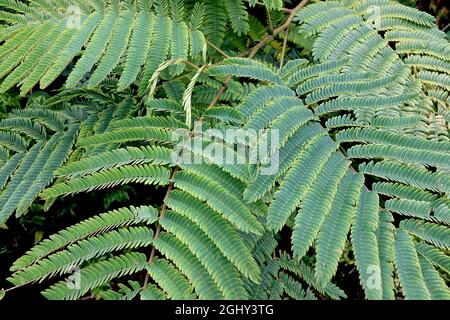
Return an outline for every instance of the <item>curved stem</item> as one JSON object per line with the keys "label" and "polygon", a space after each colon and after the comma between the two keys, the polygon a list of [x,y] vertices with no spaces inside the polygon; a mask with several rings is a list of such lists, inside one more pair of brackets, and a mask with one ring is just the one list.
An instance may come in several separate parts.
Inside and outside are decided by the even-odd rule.
{"label": "curved stem", "polygon": [[[292,10],[293,9],[283,8],[285,7],[281,8],[281,12],[282,11],[286,13],[290,13]],[[260,2],[256,2],[255,5],[263,6],[265,7],[266,5],[265,4]],[[248,2],[249,2],[249,0],[245,0]]]}
{"label": "curved stem", "polygon": [[289,31],[289,26],[285,31],[284,36],[282,49],[279,68],[281,70],[284,64],[284,60],[286,51],[288,35]]}
{"label": "curved stem", "polygon": [[268,35],[262,39],[259,43],[249,50],[248,58],[253,58],[260,49],[266,44],[270,41],[274,39],[275,36],[282,32],[289,27],[296,13],[302,8],[310,1],[308,0],[302,0],[296,7],[292,9],[290,13],[288,18],[284,24],[274,30],[273,34],[269,35]]}
{"label": "curved stem", "polygon": [[[162,207],[161,207],[158,220],[162,219],[164,216],[166,208],[167,208],[166,201],[169,197],[174,185],[172,181],[169,185],[165,195],[163,201]],[[148,260],[148,264],[152,263],[153,260],[155,255],[156,249],[154,245],[152,245],[152,249]],[[161,229],[161,224],[158,223],[153,240],[154,241],[158,239]],[[145,278],[143,287],[146,288],[149,280],[149,274],[147,271]],[[174,180],[173,179],[175,175],[178,170],[178,166],[172,172],[170,180]]]}
{"label": "curved stem", "polygon": [[230,58],[230,56],[224,52],[218,47],[216,46],[212,43],[206,39],[205,40],[207,45],[214,49],[216,51],[224,57],[226,58]]}

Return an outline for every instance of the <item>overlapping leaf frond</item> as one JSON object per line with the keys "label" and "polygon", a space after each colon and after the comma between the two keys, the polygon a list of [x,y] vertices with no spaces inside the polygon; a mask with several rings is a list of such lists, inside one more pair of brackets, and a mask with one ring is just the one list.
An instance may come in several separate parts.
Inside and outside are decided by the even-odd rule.
{"label": "overlapping leaf frond", "polygon": [[[9,280],[15,287],[38,281],[51,284],[42,294],[49,299],[77,299],[89,293],[103,299],[288,299],[347,298],[345,292],[336,285],[339,267],[350,251],[366,299],[449,299],[450,247],[450,227],[449,52],[448,36],[435,28],[432,16],[388,0],[319,1],[299,10],[290,26],[301,38],[309,59],[291,59],[278,68],[262,60],[233,57],[211,65],[171,64],[205,54],[206,39],[219,48],[224,41],[227,28],[243,37],[255,22],[246,9],[258,1],[200,1],[194,3],[177,0],[136,1],[79,1],[80,28],[70,29],[60,21],[67,18],[63,5],[58,12],[50,12],[43,1],[25,5],[5,0],[7,11],[0,18],[11,23],[0,35],[6,40],[0,48],[0,74],[6,77],[2,83],[3,91],[19,83],[23,94],[40,82],[45,89],[74,61],[66,83],[67,88],[39,105],[13,111],[0,125],[0,225],[14,212],[20,217],[38,196],[50,203],[58,197],[141,182],[150,193],[163,191],[164,198],[153,206],[127,207],[96,215],[44,239],[13,264]],[[283,8],[283,1],[259,1],[273,15]],[[230,129],[258,135],[232,138],[223,133]],[[82,286],[68,287],[74,269]],[[143,284],[128,276],[140,272],[147,274]],[[159,70],[150,95],[142,99]],[[87,81],[87,87],[77,88],[79,81]],[[69,278],[55,283],[63,275]]]}
{"label": "overlapping leaf frond", "polygon": [[[450,47],[446,34],[434,28],[434,18],[426,14],[387,0],[379,1],[332,2],[328,5],[322,4],[314,4],[300,11],[295,18],[300,24],[300,34],[314,38],[310,49],[317,63],[313,66],[305,65],[286,77],[288,83],[296,88],[298,94],[305,96],[305,101],[312,105],[318,114],[325,115],[337,112],[352,112],[345,118],[338,118],[340,126],[365,126],[386,127],[415,135],[438,140],[448,140],[448,122],[442,121],[436,127],[433,92],[437,89],[448,92],[447,86],[449,70],[448,60]],[[442,108],[448,110],[448,104]]]}
{"label": "overlapping leaf frond", "polygon": [[[77,1],[55,11],[53,4],[46,7],[40,2],[32,2],[28,5],[6,6],[11,12],[2,11],[1,20],[12,23],[12,27],[3,30],[2,38],[5,42],[0,48],[0,57],[9,56],[0,65],[0,76],[5,78],[0,87],[0,91],[4,92],[15,85],[20,85],[22,94],[29,92],[38,82],[41,89],[48,87],[75,59],[83,48],[80,56],[73,65],[65,84],[68,89],[80,85],[80,81],[89,87],[97,86],[117,67],[121,68],[120,76],[117,88],[123,90],[135,82],[142,71],[144,75],[140,91],[145,91],[149,79],[158,66],[168,57],[186,59],[189,55],[195,58],[203,49],[206,40],[199,29],[201,14],[197,15],[191,30],[177,10],[175,2],[171,2],[172,10],[168,10],[169,6],[168,1],[146,1],[113,1],[109,3]],[[178,7],[183,7],[183,3],[178,1]],[[179,67],[176,73],[183,71]]]}
{"label": "overlapping leaf frond", "polygon": [[105,106],[110,102],[102,92],[85,92],[81,89],[80,92],[64,92],[55,96],[45,99],[38,98],[30,99],[26,108],[13,110],[6,119],[1,120],[0,133],[4,139],[2,145],[6,156],[5,163],[0,170],[1,185],[0,196],[2,205],[0,221],[5,222],[11,214],[15,212],[17,217],[25,214],[38,196],[56,177],[56,172],[62,165],[68,161],[76,160],[80,155],[80,149],[76,149],[76,141],[84,137],[100,133],[108,128],[112,120],[120,120],[128,114],[123,110],[131,107],[129,96],[118,103],[117,107]]}
{"label": "overlapping leaf frond", "polygon": [[[7,159],[5,163],[0,169],[0,208],[0,222],[4,223],[15,211],[17,217],[27,212],[29,207],[41,191],[52,182],[55,176],[54,171],[60,167],[68,158],[70,154],[80,127],[78,123],[63,123],[65,117],[60,113],[42,110],[25,109],[1,121],[1,126],[4,131],[0,133],[4,139],[2,144],[7,152]],[[59,131],[52,133],[52,128]],[[56,126],[52,126],[56,121]]]}
{"label": "overlapping leaf frond", "polygon": [[[102,139],[103,135],[125,129],[142,128],[151,133],[151,128],[159,128],[168,132],[177,128],[185,131],[183,123],[170,117],[137,117],[123,120],[112,120],[103,134],[77,138],[81,149],[86,146],[82,141],[93,138],[97,139],[99,145],[123,145],[122,148],[100,151],[92,155],[87,155],[78,160],[74,159],[56,170],[57,183],[43,191],[40,197],[49,200],[59,196],[101,188],[108,188],[133,182],[166,185],[174,182],[176,190],[165,202],[170,209],[158,222],[165,231],[153,240],[152,230],[139,227],[130,227],[130,222],[120,220],[121,216],[137,210],[132,208],[117,212],[107,213],[70,228],[68,239],[56,242],[51,240],[61,238],[55,235],[41,243],[14,265],[15,272],[10,280],[15,285],[51,278],[66,272],[75,266],[81,266],[81,278],[88,284],[75,293],[63,290],[61,281],[42,293],[48,298],[76,299],[91,289],[122,275],[136,272],[145,268],[153,281],[141,293],[142,298],[148,297],[149,291],[160,286],[160,295],[176,299],[191,297],[210,298],[248,298],[248,293],[244,286],[244,278],[257,283],[260,279],[260,269],[249,249],[242,242],[239,230],[261,234],[264,228],[255,215],[264,208],[246,204],[242,197],[244,184],[224,169],[207,164],[198,166],[180,165],[183,170],[172,178],[170,173],[176,162],[172,149],[158,144],[150,137],[141,137],[142,147],[129,146],[133,139],[115,140],[110,138]],[[116,256],[114,252],[132,249],[153,244],[158,252],[153,263],[130,269],[125,266],[130,256]],[[190,289],[183,294],[172,291],[178,286],[173,281],[183,280]],[[98,264],[109,272],[95,272],[94,267]],[[109,260],[94,262],[105,256],[113,255]],[[230,199],[224,202],[221,193],[229,194]],[[166,139],[165,143],[174,144],[176,140]],[[163,274],[169,269],[173,278]],[[94,225],[101,229],[95,232]]]}
{"label": "overlapping leaf frond", "polygon": [[[146,267],[146,256],[136,252],[130,254],[129,250],[145,246],[152,242],[153,232],[148,225],[157,220],[157,209],[147,206],[118,209],[95,216],[65,229],[38,244],[14,263],[11,269],[15,273],[8,279],[13,284],[19,286],[30,282],[41,281],[58,275],[69,274],[69,280],[59,282],[51,286],[42,293],[49,299],[74,299],[81,296],[89,290],[114,278],[139,271]],[[80,277],[80,283],[72,283],[74,287],[66,286],[71,278],[70,273]],[[110,252],[123,251],[123,255],[114,256],[106,260],[98,260],[99,257],[107,257]]]}
{"label": "overlapping leaf frond", "polygon": [[[448,184],[448,141],[442,138],[438,140],[419,134],[422,118],[435,111],[419,104],[420,99],[427,99],[427,83],[414,87],[415,93],[400,94],[396,97],[379,98],[381,92],[391,92],[394,87],[411,93],[411,85],[417,82],[396,52],[383,44],[385,49],[374,55],[380,65],[389,61],[398,66],[393,77],[391,68],[385,72],[377,69],[379,80],[372,80],[375,72],[362,65],[359,70],[355,61],[333,60],[327,56],[317,58],[319,64],[303,67],[304,63],[287,65],[279,74],[287,85],[296,88],[296,92],[281,84],[275,72],[253,61],[230,59],[223,66],[213,67],[215,71],[263,81],[266,85],[255,90],[236,108],[245,116],[241,123],[244,127],[269,130],[277,129],[279,133],[279,170],[272,176],[256,174],[244,193],[246,200],[270,199],[267,217],[268,227],[277,232],[287,224],[292,228],[292,251],[300,259],[313,247],[316,254],[315,279],[320,284],[326,284],[334,275],[351,226],[352,242],[361,282],[367,297],[373,299],[392,298],[395,290],[393,280],[394,260],[401,257],[393,255],[394,236],[401,233],[394,233],[391,214],[420,218],[402,222],[398,228],[447,251],[448,245],[444,239],[448,231],[448,201],[444,195],[449,193]],[[310,33],[317,34],[316,44],[327,30],[321,14],[317,14],[318,22],[307,24],[311,16],[306,10],[300,18],[305,29],[317,27]],[[390,182],[373,184],[374,191],[367,191],[363,176],[377,176]],[[341,110],[353,113],[327,120],[327,130],[315,121]],[[416,122],[393,122],[405,113],[390,112],[395,109],[411,110],[407,114],[415,117]],[[369,159],[373,161],[351,168],[349,159]],[[444,281],[438,272],[428,271],[429,285],[435,285],[435,277]],[[351,13],[351,9],[336,4],[336,8],[330,7],[330,11],[337,10]],[[381,201],[376,192],[395,198]],[[409,287],[408,278],[400,277],[400,284]],[[374,273],[379,277],[378,285],[373,285]],[[356,29],[342,29],[344,36]],[[355,52],[360,49],[361,43],[355,42]],[[397,272],[403,272],[395,264]],[[373,29],[365,29],[370,34]],[[314,5],[307,8],[313,10]]]}
{"label": "overlapping leaf frond", "polygon": [[[366,159],[370,161],[359,165],[358,171],[366,175],[382,179],[389,182],[377,182],[372,185],[373,190],[381,195],[380,201],[371,200],[372,221],[363,222],[365,232],[373,228],[371,238],[356,240],[364,234],[356,234],[359,218],[357,213],[352,233],[357,265],[359,269],[363,287],[369,282],[363,278],[372,274],[367,268],[376,265],[381,267],[381,292],[365,287],[366,296],[376,298],[392,298],[392,260],[396,260],[395,267],[400,276],[400,283],[407,298],[430,298],[431,291],[443,281],[438,272],[430,271],[428,263],[421,263],[415,258],[415,266],[411,265],[413,257],[405,258],[402,254],[411,251],[411,255],[417,256],[413,243],[426,241],[440,248],[447,248],[443,237],[448,231],[448,180],[449,146],[448,141],[448,123],[444,120],[434,125],[438,110],[448,109],[448,103],[437,102],[434,96],[436,91],[442,92],[445,98],[449,94],[446,84],[449,71],[448,60],[450,48],[446,34],[434,28],[434,18],[422,12],[416,11],[393,2],[381,0],[376,2],[370,1],[337,2],[314,4],[300,11],[296,17],[300,24],[300,32],[313,37],[311,52],[317,63],[313,66],[305,65],[284,78],[305,100],[317,114],[323,117],[334,116],[325,123],[336,135],[336,141],[344,145],[346,156],[353,159]],[[402,221],[395,235],[397,252],[393,259],[392,245],[394,236],[391,230],[392,213],[397,220],[403,216],[415,218]],[[409,272],[420,265],[426,267],[428,280],[416,285],[413,281],[418,281],[426,274],[414,276]],[[358,248],[362,245],[359,252],[367,256],[358,259]],[[384,240],[378,237],[384,233],[381,228],[384,224],[385,233]],[[382,208],[388,210],[377,213]]]}

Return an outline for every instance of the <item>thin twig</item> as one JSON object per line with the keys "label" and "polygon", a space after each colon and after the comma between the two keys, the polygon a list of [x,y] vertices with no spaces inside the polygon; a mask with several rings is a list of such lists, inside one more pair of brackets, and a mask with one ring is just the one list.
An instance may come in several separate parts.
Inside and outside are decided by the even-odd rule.
{"label": "thin twig", "polygon": [[292,9],[290,13],[288,18],[284,24],[274,30],[273,34],[265,36],[261,41],[252,48],[249,51],[248,58],[253,58],[260,49],[266,44],[270,41],[274,39],[275,36],[282,32],[289,27],[296,13],[302,8],[310,1],[308,0],[303,0],[293,9]]}
{"label": "thin twig", "polygon": [[[284,8],[285,7],[281,8],[281,12],[282,11],[286,13],[291,13],[292,11],[292,9]],[[257,5],[266,7],[266,5],[265,4],[260,2],[256,2],[255,4]],[[249,2],[248,0],[246,1]]]}
{"label": "thin twig", "polygon": [[269,29],[272,34],[273,34],[274,30],[271,17],[269,9],[266,7],[267,18],[268,22]]}
{"label": "thin twig", "polygon": [[226,58],[230,58],[230,56],[224,52],[219,48],[206,39],[205,39],[208,46],[209,46],[215,50],[219,53]]}
{"label": "thin twig", "polygon": [[[169,185],[164,198],[163,201],[162,207],[161,207],[159,215],[158,220],[160,220],[164,217],[165,211],[167,207],[166,202],[169,197],[174,185],[173,186],[173,181]],[[152,249],[148,260],[148,264],[152,263],[152,262],[154,258],[156,249],[154,245],[153,244]],[[161,224],[158,223],[158,225],[153,238],[153,241],[157,240],[159,236],[161,229]],[[143,287],[146,288],[149,280],[149,274],[147,271],[145,278]],[[173,171],[170,178],[171,181],[173,180],[178,170],[177,166]]]}
{"label": "thin twig", "polygon": [[286,51],[288,35],[289,31],[289,27],[287,28],[286,28],[284,36],[282,50],[281,54],[280,63],[279,69],[282,69],[284,62],[285,55]]}

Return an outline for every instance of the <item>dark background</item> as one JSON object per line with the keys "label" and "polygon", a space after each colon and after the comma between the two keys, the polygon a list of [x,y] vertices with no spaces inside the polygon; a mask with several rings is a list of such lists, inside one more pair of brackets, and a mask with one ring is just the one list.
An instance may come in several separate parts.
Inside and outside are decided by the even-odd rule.
{"label": "dark background", "polygon": [[[128,185],[111,190],[94,192],[59,199],[47,213],[43,211],[41,202],[35,203],[28,214],[20,218],[11,217],[5,226],[0,226],[0,288],[7,288],[11,285],[5,280],[10,273],[9,268],[14,261],[40,240],[60,230],[95,214],[129,205],[153,204],[161,202],[164,190],[138,185]],[[450,28],[449,10],[450,6],[449,1],[439,0],[428,1],[424,0],[399,0],[403,4],[414,7],[427,12],[435,16],[440,29],[449,32]],[[363,294],[359,286],[357,272],[351,264],[342,264],[340,274],[346,274],[346,279],[336,279],[336,283],[345,291],[350,299],[363,299]],[[17,301],[22,299],[40,300],[44,298],[39,294],[44,285],[36,284],[8,292],[5,299],[11,301]],[[9,93],[0,95],[0,118],[4,117],[9,110],[23,106],[27,101],[17,96],[17,92],[12,91]],[[62,84],[63,80],[55,82],[52,86],[56,88]]]}

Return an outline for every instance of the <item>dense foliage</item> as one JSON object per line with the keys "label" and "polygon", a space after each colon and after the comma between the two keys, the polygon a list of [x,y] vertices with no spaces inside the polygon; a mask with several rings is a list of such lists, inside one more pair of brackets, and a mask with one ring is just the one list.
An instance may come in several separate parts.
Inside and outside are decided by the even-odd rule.
{"label": "dense foliage", "polygon": [[[388,0],[299,1],[267,0],[73,0],[0,0],[0,88],[5,106],[0,124],[0,226],[0,258],[9,270],[0,295],[12,295],[34,285],[49,299],[449,299],[450,261],[450,46],[448,35],[437,27],[435,17],[411,6]],[[251,162],[253,151],[268,147],[269,153]],[[233,161],[222,161],[210,150],[225,152]],[[243,138],[231,139],[226,132],[244,132]],[[24,237],[15,229],[33,236]],[[13,263],[1,256],[16,258]]]}

